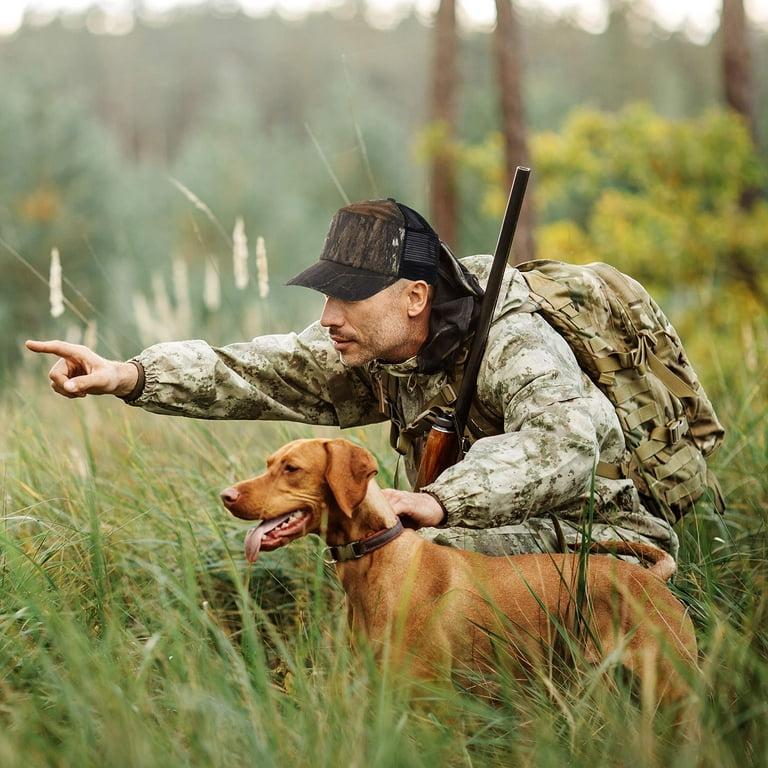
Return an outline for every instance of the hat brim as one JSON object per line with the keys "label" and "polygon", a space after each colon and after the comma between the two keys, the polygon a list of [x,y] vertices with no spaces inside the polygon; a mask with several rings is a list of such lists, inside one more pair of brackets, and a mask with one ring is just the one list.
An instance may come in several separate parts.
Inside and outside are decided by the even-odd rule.
{"label": "hat brim", "polygon": [[398,276],[386,275],[321,259],[288,281],[285,285],[297,285],[313,289],[333,298],[343,301],[363,301],[398,281]]}

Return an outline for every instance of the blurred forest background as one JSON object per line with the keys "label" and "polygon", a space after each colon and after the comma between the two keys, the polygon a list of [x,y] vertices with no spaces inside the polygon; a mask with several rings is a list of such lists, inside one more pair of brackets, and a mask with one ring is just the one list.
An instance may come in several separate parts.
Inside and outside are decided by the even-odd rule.
{"label": "blurred forest background", "polygon": [[[443,221],[439,230],[459,255],[493,251],[508,186],[495,31],[450,27],[455,78],[449,92],[456,105],[447,122],[440,114],[438,49],[439,24],[414,12],[388,24],[372,24],[361,0],[292,20],[275,13],[257,19],[213,3],[153,16],[140,10],[123,30],[96,4],[86,12],[28,20],[15,34],[0,38],[0,321],[6,330],[0,341],[0,381],[20,362],[23,338],[56,337],[93,343],[106,356],[127,357],[151,342],[201,335],[216,344],[301,327],[318,315],[322,298],[281,284],[318,254],[331,216],[347,200],[391,195]],[[750,115],[739,114],[724,96],[723,28],[706,41],[661,30],[642,3],[612,0],[608,26],[597,35],[568,20],[515,9],[513,47],[525,148],[513,161],[533,167],[531,191],[533,239],[537,257],[612,263],[646,283],[679,328],[695,360],[707,359],[713,339],[695,333],[706,311],[709,327],[740,341],[730,350],[740,364],[757,365],[758,350],[765,347],[768,280],[763,274],[768,242],[766,149],[768,112],[768,30],[747,24],[741,44],[747,44]],[[64,313],[49,313],[49,265],[55,249],[63,268]],[[450,163],[455,200],[446,220],[439,209],[437,159]],[[234,256],[248,249],[251,278],[244,290]],[[262,256],[261,287],[257,281],[256,251]]]}
{"label": "blurred forest background", "polygon": [[[335,10],[295,17],[243,15],[231,0],[212,0],[159,15],[146,9],[153,0],[124,0],[133,13],[108,14],[121,0],[94,0],[88,12],[28,16],[21,28],[0,38],[0,457],[1,470],[0,767],[39,766],[370,766],[406,768],[438,765],[739,768],[768,765],[768,375],[768,28],[745,19],[743,0],[722,0],[722,22],[710,37],[663,30],[649,14],[648,0],[610,0],[606,27],[587,31],[574,20],[533,13],[533,0],[496,0],[498,23],[492,28],[462,26],[460,0],[440,0],[433,14],[411,13],[409,0],[390,4],[405,11],[399,19],[372,18],[364,0],[340,0]],[[66,403],[46,389],[51,359],[22,352],[24,338],[62,338],[94,345],[102,355],[124,359],[157,340],[198,337],[217,344],[301,328],[319,315],[323,297],[282,283],[318,256],[332,214],[348,200],[391,195],[427,213],[459,256],[494,250],[512,168],[519,163],[534,169],[514,256],[609,262],[643,281],[673,321],[728,434],[712,465],[727,498],[727,516],[716,515],[707,499],[675,527],[683,545],[675,584],[695,620],[701,652],[700,742],[685,743],[617,676],[576,661],[562,688],[547,678],[519,688],[502,675],[492,697],[454,697],[445,692],[409,708],[410,688],[348,648],[341,592],[314,536],[245,567],[242,554],[244,525],[222,509],[217,490],[253,473],[285,439],[319,434],[316,428],[152,418],[109,397]],[[398,466],[382,425],[348,434],[377,453],[383,485],[392,485]]]}

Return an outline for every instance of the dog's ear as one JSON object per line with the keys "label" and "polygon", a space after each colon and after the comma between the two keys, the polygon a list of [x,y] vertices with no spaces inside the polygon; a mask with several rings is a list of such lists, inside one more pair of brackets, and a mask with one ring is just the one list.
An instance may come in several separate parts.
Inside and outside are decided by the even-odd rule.
{"label": "dog's ear", "polygon": [[346,515],[351,517],[353,511],[362,501],[366,494],[369,479],[378,472],[378,466],[375,459],[369,451],[344,439],[327,440],[325,445],[328,457],[326,469],[326,480],[340,508]]}

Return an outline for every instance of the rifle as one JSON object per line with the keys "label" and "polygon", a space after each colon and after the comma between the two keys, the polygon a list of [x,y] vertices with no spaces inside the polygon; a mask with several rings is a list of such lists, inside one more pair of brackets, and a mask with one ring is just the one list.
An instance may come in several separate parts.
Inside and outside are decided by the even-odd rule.
{"label": "rifle", "polygon": [[507,264],[530,172],[529,168],[518,166],[511,187],[498,239],[474,337],[457,398],[451,416],[438,415],[430,429],[420,463],[414,490],[418,490],[434,481],[445,469],[463,458],[461,442],[475,390],[477,376],[485,350],[488,334],[501,287],[504,271]]}

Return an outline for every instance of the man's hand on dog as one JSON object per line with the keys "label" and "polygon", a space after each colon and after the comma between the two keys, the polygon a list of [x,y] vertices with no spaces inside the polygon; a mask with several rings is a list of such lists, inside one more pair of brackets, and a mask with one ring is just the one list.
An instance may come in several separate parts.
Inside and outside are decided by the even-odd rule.
{"label": "man's hand on dog", "polygon": [[435,526],[439,525],[443,522],[445,511],[436,498],[427,493],[415,492],[386,488],[382,492],[397,515],[403,519],[404,526],[417,528]]}
{"label": "man's hand on dog", "polygon": [[49,374],[52,390],[67,398],[82,398],[89,394],[110,394],[124,397],[132,392],[138,381],[138,370],[134,364],[105,359],[95,353],[87,347],[56,340],[52,341],[38,341],[30,340],[26,342],[26,348],[34,352],[57,355],[59,359],[50,370]]}

